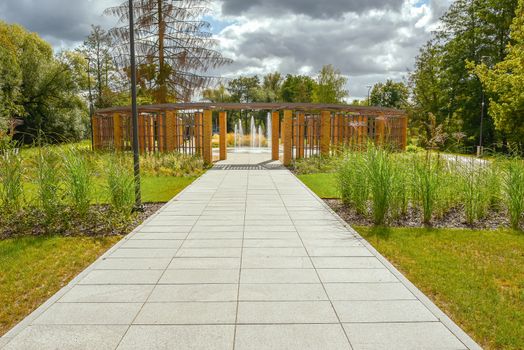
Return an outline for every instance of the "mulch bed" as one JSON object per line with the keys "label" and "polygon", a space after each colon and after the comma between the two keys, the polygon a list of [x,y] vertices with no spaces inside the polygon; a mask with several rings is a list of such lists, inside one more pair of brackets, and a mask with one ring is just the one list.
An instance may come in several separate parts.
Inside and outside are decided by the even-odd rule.
{"label": "mulch bed", "polygon": [[[462,208],[453,208],[440,218],[434,218],[429,226],[435,228],[458,228],[481,229],[496,229],[509,227],[509,222],[506,216],[502,212],[492,211],[488,212],[487,216],[471,225],[466,222],[464,211]],[[350,206],[346,205],[339,199],[323,199],[337,214],[349,224],[355,226],[374,226],[372,219],[359,214]],[[394,220],[390,219],[387,226],[396,227],[429,227],[422,222],[422,215],[420,211],[414,208],[409,208],[406,215]]]}
{"label": "mulch bed", "polygon": [[34,208],[26,208],[22,211],[9,216],[5,215],[0,217],[0,239],[5,239],[24,236],[41,236],[48,235],[71,236],[87,236],[94,237],[118,235],[123,235],[127,234],[162,207],[166,203],[143,203],[143,211],[136,212],[129,216],[124,216],[117,214],[111,212],[108,205],[100,205],[92,206],[85,217],[79,217],[75,215],[66,207],[62,208],[52,220],[46,219],[41,210]]}

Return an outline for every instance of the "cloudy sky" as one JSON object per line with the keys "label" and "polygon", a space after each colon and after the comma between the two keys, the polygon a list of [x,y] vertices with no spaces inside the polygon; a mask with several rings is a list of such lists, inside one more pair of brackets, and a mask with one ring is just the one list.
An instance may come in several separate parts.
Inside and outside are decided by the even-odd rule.
{"label": "cloudy sky", "polygon": [[[220,70],[220,74],[229,78],[244,75],[263,74],[277,70],[285,73],[315,75],[324,64],[331,63],[349,78],[348,89],[352,99],[366,97],[367,86],[388,79],[401,81],[412,67],[419,48],[427,41],[439,18],[450,4],[450,0],[216,0],[212,3],[213,14],[207,18],[211,22],[215,36],[220,42],[220,49],[225,56],[232,58],[236,62]],[[115,23],[115,19],[102,15],[103,9],[122,0],[0,0],[0,19],[21,24],[30,30],[38,33],[58,50],[78,46],[89,32],[91,24],[98,24],[110,29]]]}

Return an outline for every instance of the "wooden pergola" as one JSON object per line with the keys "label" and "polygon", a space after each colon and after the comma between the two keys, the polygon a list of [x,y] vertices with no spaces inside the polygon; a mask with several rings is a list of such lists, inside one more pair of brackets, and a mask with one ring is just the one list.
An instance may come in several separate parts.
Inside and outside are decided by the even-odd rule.
{"label": "wooden pergola", "polygon": [[[206,163],[213,162],[212,143],[213,113],[218,114],[220,161],[227,158],[227,116],[229,111],[266,111],[271,112],[273,138],[271,144],[273,161],[280,159],[280,138],[283,146],[282,160],[286,166],[293,160],[317,154],[326,155],[340,147],[364,147],[367,142],[387,143],[401,150],[405,149],[407,141],[407,117],[405,112],[397,109],[326,104],[286,103],[179,103],[138,106],[139,124],[139,147],[141,152],[163,152],[178,151],[184,153],[201,155]],[[132,133],[131,122],[131,107],[113,107],[95,111],[92,122],[94,149],[104,149],[127,150],[131,148]]]}

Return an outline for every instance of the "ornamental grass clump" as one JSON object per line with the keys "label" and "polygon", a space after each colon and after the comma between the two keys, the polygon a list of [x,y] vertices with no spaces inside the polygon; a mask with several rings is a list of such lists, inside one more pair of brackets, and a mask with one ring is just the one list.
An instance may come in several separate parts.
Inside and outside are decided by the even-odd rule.
{"label": "ornamental grass clump", "polygon": [[504,173],[502,177],[504,197],[509,216],[511,227],[516,230],[520,229],[523,220],[524,208],[524,160],[520,159],[513,159],[508,161],[505,165]]}
{"label": "ornamental grass clump", "polygon": [[73,147],[67,150],[63,158],[64,174],[66,195],[68,203],[77,214],[85,217],[89,210],[93,185],[92,174],[91,176],[92,167],[88,158],[84,152],[82,152],[76,148]]}
{"label": "ornamental grass clump", "polygon": [[354,207],[358,214],[365,215],[367,214],[368,201],[369,197],[368,178],[367,174],[366,161],[363,153],[355,152],[347,152],[338,169],[338,185],[341,196],[344,203],[352,205]]}
{"label": "ornamental grass clump", "polygon": [[385,224],[388,212],[391,207],[393,196],[395,176],[395,169],[390,152],[385,148],[368,145],[365,155],[367,168],[367,172],[371,197],[371,204],[373,221],[375,225],[381,225]]}
{"label": "ornamental grass clump", "polygon": [[42,209],[46,222],[52,222],[57,216],[62,203],[62,194],[61,177],[59,165],[60,165],[59,158],[49,147],[44,146],[40,147],[35,159],[35,164],[36,172],[34,180],[37,190],[37,198],[39,207]]}
{"label": "ornamental grass clump", "polygon": [[439,157],[434,157],[429,153],[424,157],[414,157],[413,162],[413,188],[414,198],[422,210],[422,217],[423,223],[428,224],[430,223],[437,205],[438,198],[441,187],[441,177],[443,170]]}
{"label": "ornamental grass clump", "polygon": [[14,149],[4,149],[0,155],[0,204],[4,211],[9,212],[16,212],[21,208],[23,196],[22,165],[22,159],[18,152]]}
{"label": "ornamental grass clump", "polygon": [[134,202],[134,178],[130,168],[126,166],[126,162],[118,155],[112,155],[109,159],[107,166],[107,188],[109,196],[109,200],[112,210],[117,213],[121,214],[125,216],[131,214]]}

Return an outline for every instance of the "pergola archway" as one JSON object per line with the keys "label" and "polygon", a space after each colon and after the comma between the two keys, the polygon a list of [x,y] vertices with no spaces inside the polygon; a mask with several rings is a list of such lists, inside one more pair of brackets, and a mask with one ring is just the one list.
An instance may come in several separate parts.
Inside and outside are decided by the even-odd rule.
{"label": "pergola archway", "polygon": [[[272,112],[272,140],[271,144],[273,160],[282,159],[284,165],[288,165],[292,160],[319,154],[325,155],[342,146],[362,147],[371,140],[377,143],[388,143],[400,150],[404,150],[407,142],[407,117],[404,111],[395,109],[374,107],[359,107],[344,105],[292,103],[179,103],[173,104],[138,106],[139,140],[139,148],[142,153],[177,151],[183,153],[201,155],[206,163],[214,162],[212,150],[213,112],[218,114],[219,134],[219,160],[225,160],[227,156],[227,116],[229,111],[249,110],[256,111],[264,110]],[[113,107],[96,111],[92,119],[93,145],[94,149],[131,150],[132,135],[130,107]],[[284,150],[280,152],[280,139]]]}

